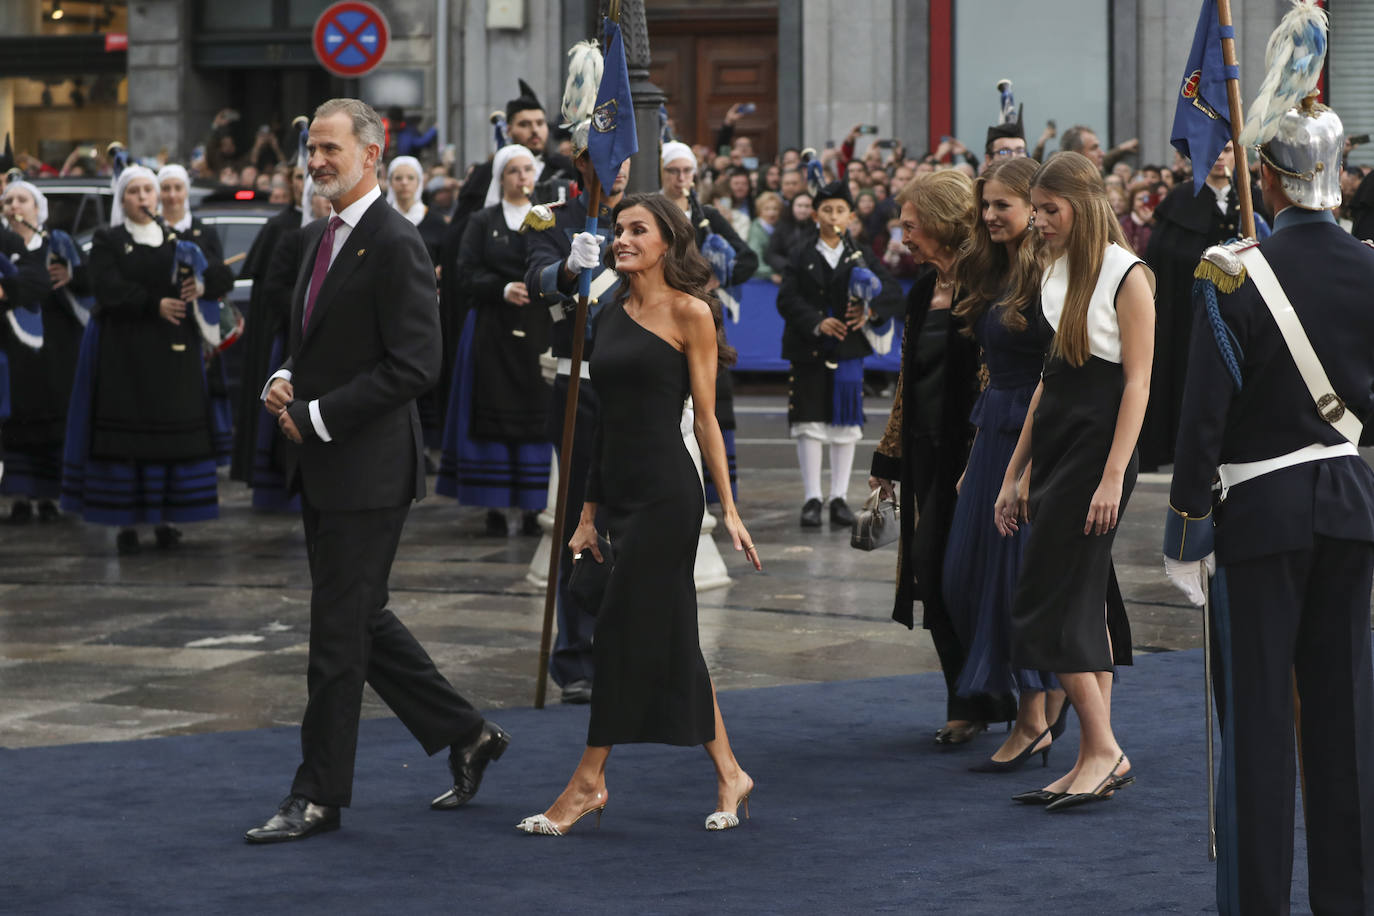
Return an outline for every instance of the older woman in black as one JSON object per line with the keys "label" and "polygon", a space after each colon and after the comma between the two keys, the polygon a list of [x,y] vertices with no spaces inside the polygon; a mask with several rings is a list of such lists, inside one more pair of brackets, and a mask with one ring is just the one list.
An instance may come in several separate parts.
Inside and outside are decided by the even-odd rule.
{"label": "older woman in black", "polygon": [[905,244],[915,257],[933,267],[915,282],[908,295],[900,381],[886,429],[872,459],[870,485],[892,495],[894,482],[900,482],[902,532],[894,620],[914,626],[913,602],[923,603],[923,626],[930,631],[947,685],[947,723],[935,733],[938,744],[964,744],[994,721],[1009,721],[1016,716],[1015,700],[1009,694],[960,696],[956,687],[968,653],[943,600],[942,569],[956,502],[957,483],[964,471],[972,441],[970,414],[978,394],[978,359],[976,346],[950,311],[961,295],[954,282],[958,252],[971,235],[975,213],[973,181],[957,171],[919,174],[897,197]]}
{"label": "older woman in black", "polygon": [[123,554],[138,550],[137,524],[154,524],[158,546],[174,546],[181,536],[172,523],[208,520],[218,516],[217,485],[210,408],[203,365],[201,335],[187,305],[206,292],[194,277],[175,280],[177,240],[154,219],[159,186],[155,174],[140,166],[129,166],[117,177],[114,223],[95,232],[89,267],[96,304],[83,341],[70,414],[64,460],[62,506],[88,521],[121,527],[116,545]]}
{"label": "older woman in black", "polygon": [[16,497],[9,516],[11,522],[25,522],[33,518],[36,499],[38,519],[45,521],[57,518],[56,500],[60,497],[62,450],[68,407],[87,308],[79,298],[88,292],[88,274],[72,239],[60,230],[44,231],[49,211],[45,196],[30,182],[19,180],[8,183],[3,196],[3,214],[23,244],[21,257],[35,273],[41,268],[47,280],[41,294],[25,302],[19,288],[0,309],[5,317],[0,323],[0,350],[8,359],[9,387],[12,399],[11,414],[3,423],[4,472],[0,479],[0,493]]}

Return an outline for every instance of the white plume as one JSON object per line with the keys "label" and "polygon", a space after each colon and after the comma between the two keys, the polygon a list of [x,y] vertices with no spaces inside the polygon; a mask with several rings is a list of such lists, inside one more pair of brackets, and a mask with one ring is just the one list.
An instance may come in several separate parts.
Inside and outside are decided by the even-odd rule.
{"label": "white plume", "polygon": [[1293,4],[1272,34],[1266,48],[1266,74],[1255,101],[1251,104],[1240,141],[1244,147],[1261,146],[1272,138],[1282,115],[1316,90],[1327,48],[1327,13],[1312,0],[1293,0]]}
{"label": "white plume", "polygon": [[564,128],[570,128],[590,118],[594,109],[603,71],[603,57],[596,41],[580,41],[567,52],[570,59],[569,72],[562,101],[561,112]]}

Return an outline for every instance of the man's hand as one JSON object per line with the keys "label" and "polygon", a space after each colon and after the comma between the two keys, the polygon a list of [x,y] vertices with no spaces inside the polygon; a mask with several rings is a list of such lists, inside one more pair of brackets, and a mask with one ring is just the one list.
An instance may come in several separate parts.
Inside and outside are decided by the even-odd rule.
{"label": "man's hand", "polygon": [[523,306],[529,303],[530,299],[525,282],[515,281],[506,285],[504,293],[504,298],[506,302],[516,306]]}
{"label": "man's hand", "polygon": [[571,274],[576,274],[583,270],[595,268],[600,264],[600,245],[599,238],[594,233],[580,232],[573,237],[570,252],[565,263],[568,270]]}
{"label": "man's hand", "polygon": [[294,443],[301,444],[303,440],[301,434],[287,411],[284,408],[278,415],[279,428],[288,439]]}
{"label": "man's hand", "polygon": [[187,307],[185,302],[179,299],[167,298],[162,298],[159,303],[159,314],[165,320],[174,325],[179,325],[186,314]]}
{"label": "man's hand", "polygon": [[848,326],[842,321],[833,317],[826,317],[820,324],[818,330],[819,334],[833,337],[839,340],[843,340],[848,332]]}
{"label": "man's hand", "polygon": [[848,307],[846,312],[845,323],[847,327],[853,330],[860,330],[868,318],[867,311],[861,302],[853,302]]}
{"label": "man's hand", "polygon": [[266,408],[273,416],[280,417],[284,412],[289,403],[294,399],[294,389],[290,380],[283,378],[277,378],[272,381],[264,402]]}
{"label": "man's hand", "polygon": [[1203,588],[1203,575],[1210,577],[1215,573],[1215,554],[1211,553],[1201,560],[1186,561],[1164,556],[1164,563],[1166,574],[1174,586],[1180,590],[1188,601],[1195,606],[1201,607],[1206,603]]}
{"label": "man's hand", "polygon": [[197,282],[193,276],[189,276],[183,281],[180,287],[181,299],[189,302],[199,297],[199,291]]}
{"label": "man's hand", "polygon": [[49,265],[48,270],[52,287],[55,290],[60,289],[70,283],[71,275],[69,267],[64,263],[55,262]]}
{"label": "man's hand", "polygon": [[724,117],[724,123],[728,125],[732,125],[738,122],[743,116],[740,110],[742,103],[734,103],[727,111]]}

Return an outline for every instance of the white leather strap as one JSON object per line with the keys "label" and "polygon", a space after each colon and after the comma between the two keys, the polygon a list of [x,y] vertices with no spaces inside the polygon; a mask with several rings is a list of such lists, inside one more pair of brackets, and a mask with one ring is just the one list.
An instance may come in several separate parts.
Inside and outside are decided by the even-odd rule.
{"label": "white leather strap", "polygon": [[[566,376],[571,376],[571,358],[557,358],[556,374]],[[590,379],[589,362],[583,359],[580,368],[580,377],[583,379]]]}
{"label": "white leather strap", "polygon": [[1301,464],[1345,456],[1359,456],[1356,444],[1346,442],[1334,445],[1313,444],[1281,456],[1250,462],[1224,464],[1219,466],[1218,470],[1222,485],[1221,497],[1224,501],[1230,487],[1279,470]]}
{"label": "white leather strap", "polygon": [[593,278],[590,288],[589,304],[596,304],[605,293],[620,279],[618,273],[612,269],[605,269]]}
{"label": "white leather strap", "polygon": [[1335,428],[1352,444],[1358,444],[1363,426],[1336,393],[1291,304],[1268,263],[1256,245],[1238,252],[1238,256],[1272,314],[1320,415]]}

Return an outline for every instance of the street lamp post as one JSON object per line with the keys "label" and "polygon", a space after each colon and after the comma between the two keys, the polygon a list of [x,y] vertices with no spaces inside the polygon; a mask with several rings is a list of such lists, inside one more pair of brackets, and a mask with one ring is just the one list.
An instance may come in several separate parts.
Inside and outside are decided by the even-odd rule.
{"label": "street lamp post", "polygon": [[627,190],[652,192],[660,189],[659,162],[660,140],[659,111],[666,99],[665,94],[648,79],[651,55],[643,0],[622,0],[620,10],[620,27],[625,45],[627,68],[635,113],[639,151],[633,158]]}

